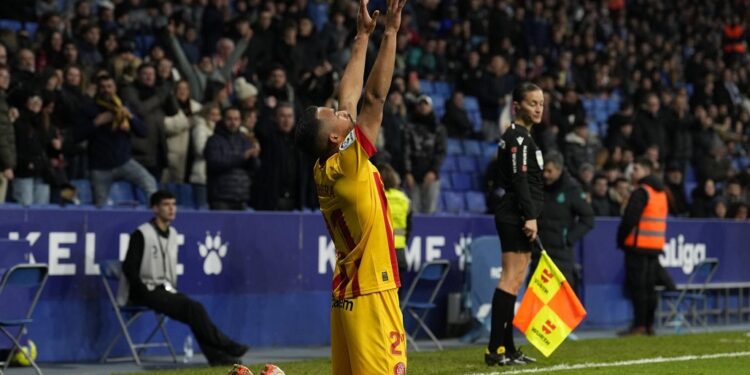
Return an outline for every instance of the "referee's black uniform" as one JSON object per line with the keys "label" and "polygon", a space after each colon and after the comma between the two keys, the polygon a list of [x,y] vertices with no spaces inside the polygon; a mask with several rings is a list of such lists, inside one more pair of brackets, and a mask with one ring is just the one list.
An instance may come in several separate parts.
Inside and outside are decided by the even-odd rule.
{"label": "referee's black uniform", "polygon": [[524,223],[528,220],[537,219],[542,209],[544,198],[542,169],[544,165],[543,155],[527,129],[519,125],[511,124],[501,138],[498,151],[499,179],[499,185],[505,192],[498,205],[495,212],[495,222],[501,242],[502,251],[531,251],[531,242],[522,230]]}

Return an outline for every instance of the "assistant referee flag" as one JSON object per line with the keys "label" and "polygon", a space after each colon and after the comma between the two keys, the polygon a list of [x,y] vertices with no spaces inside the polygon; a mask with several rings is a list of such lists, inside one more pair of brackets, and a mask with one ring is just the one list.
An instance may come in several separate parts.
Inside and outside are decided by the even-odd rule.
{"label": "assistant referee flag", "polygon": [[575,328],[586,315],[586,312],[564,276],[543,249],[540,261],[532,277],[517,313],[513,321],[514,326],[524,333],[528,340],[532,344],[543,354],[547,357],[558,347]]}

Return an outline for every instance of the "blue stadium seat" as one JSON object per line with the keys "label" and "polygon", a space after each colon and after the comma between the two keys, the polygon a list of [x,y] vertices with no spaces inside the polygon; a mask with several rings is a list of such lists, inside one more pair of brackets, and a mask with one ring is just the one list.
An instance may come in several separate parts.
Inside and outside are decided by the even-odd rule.
{"label": "blue stadium seat", "polygon": [[463,194],[456,192],[450,191],[446,191],[441,194],[443,200],[444,206],[444,210],[447,212],[457,214],[465,211],[465,202]]}
{"label": "blue stadium seat", "polygon": [[435,90],[434,90],[432,81],[420,79],[419,81],[420,85],[420,89],[421,93],[428,95],[435,93]]}
{"label": "blue stadium seat", "polygon": [[621,99],[617,96],[613,96],[608,99],[607,104],[607,112],[610,114],[617,112],[621,103]]}
{"label": "blue stadium seat", "polygon": [[111,186],[109,194],[109,198],[113,203],[115,205],[133,205],[138,202],[136,202],[136,198],[133,191],[133,187],[131,183],[124,181],[115,181]]}
{"label": "blue stadium seat", "polygon": [[478,171],[478,167],[474,156],[465,155],[457,156],[458,171],[462,172],[466,172],[473,173]]}
{"label": "blue stadium seat", "polygon": [[315,25],[317,31],[320,32],[328,21],[329,8],[329,4],[326,2],[317,2],[313,3],[308,3],[308,14]]}
{"label": "blue stadium seat", "polygon": [[490,158],[494,157],[497,153],[498,149],[498,144],[495,142],[487,142],[482,145],[483,151],[483,155],[486,157],[490,157]]}
{"label": "blue stadium seat", "polygon": [[442,119],[442,118],[445,113],[445,97],[442,96],[434,93],[433,93],[429,95],[432,99],[433,103],[432,106],[436,116],[438,119]]}
{"label": "blue stadium seat", "polygon": [[440,189],[441,191],[448,190],[453,190],[451,175],[453,173],[442,173],[442,171],[439,177],[440,185]]}
{"label": "blue stadium seat", "polygon": [[446,149],[446,151],[448,155],[459,155],[463,154],[463,148],[462,148],[460,139],[452,138],[448,138],[446,144],[447,151]]}
{"label": "blue stadium seat", "polygon": [[77,180],[71,180],[70,183],[76,188],[77,196],[81,204],[93,204],[93,197],[92,188],[89,180],[85,179],[79,179]]}
{"label": "blue stadium seat", "polygon": [[594,105],[592,100],[585,98],[581,98],[582,104],[587,113],[591,113],[593,110]]}
{"label": "blue stadium seat", "polygon": [[452,155],[447,155],[443,161],[440,170],[441,173],[453,172],[458,170],[457,162],[454,156]]}
{"label": "blue stadium seat", "polygon": [[472,176],[473,186],[473,190],[482,190],[484,183],[484,176],[483,172],[479,171],[481,172],[475,173]]}
{"label": "blue stadium seat", "polygon": [[690,163],[688,163],[685,174],[684,179],[685,182],[697,182],[697,178],[694,169]]}
{"label": "blue stadium seat", "polygon": [[454,190],[459,191],[464,191],[471,190],[474,184],[473,175],[469,173],[457,173],[452,173],[452,186]]}
{"label": "blue stadium seat", "polygon": [[452,84],[446,81],[435,81],[433,85],[434,90],[435,88],[435,93],[436,93],[446,98],[451,96],[453,92],[453,89]]}
{"label": "blue stadium seat", "polygon": [[478,110],[473,110],[471,111],[467,111],[467,116],[468,114],[469,119],[473,126],[473,130],[476,132],[480,132],[482,129],[482,123],[481,112]]}
{"label": "blue stadium seat", "polygon": [[22,29],[22,24],[20,21],[8,19],[0,19],[0,29],[6,29],[10,30],[14,32],[17,32]]}
{"label": "blue stadium seat", "polygon": [[472,96],[465,96],[464,99],[464,107],[467,112],[478,111],[479,111],[479,103],[477,98]]}
{"label": "blue stadium seat", "polygon": [[151,35],[140,35],[135,38],[136,49],[136,53],[141,57],[148,55],[149,50],[153,45],[155,41],[155,37]]}
{"label": "blue stadium seat", "polygon": [[468,155],[478,156],[482,154],[482,148],[480,142],[476,140],[466,139],[462,140],[464,152],[467,156]]}
{"label": "blue stadium seat", "polygon": [[487,209],[485,199],[485,195],[478,191],[470,191],[466,193],[466,197],[467,211],[474,213],[481,214],[485,213]]}
{"label": "blue stadium seat", "polygon": [[165,184],[165,188],[174,194],[175,194],[178,206],[192,209],[196,207],[193,197],[192,185],[184,183],[169,183]]}
{"label": "blue stadium seat", "polygon": [[694,189],[698,186],[698,182],[692,181],[694,182],[685,182],[684,185],[686,199],[689,204],[692,203],[692,193]]}

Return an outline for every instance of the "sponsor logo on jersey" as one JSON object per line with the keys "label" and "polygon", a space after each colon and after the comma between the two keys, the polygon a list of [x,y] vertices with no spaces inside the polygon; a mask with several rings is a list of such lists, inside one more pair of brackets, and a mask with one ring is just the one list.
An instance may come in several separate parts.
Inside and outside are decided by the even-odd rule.
{"label": "sponsor logo on jersey", "polygon": [[348,311],[352,311],[353,309],[354,304],[353,300],[347,299],[339,299],[337,300],[333,300],[331,308],[334,309],[339,308],[337,309],[342,309]]}

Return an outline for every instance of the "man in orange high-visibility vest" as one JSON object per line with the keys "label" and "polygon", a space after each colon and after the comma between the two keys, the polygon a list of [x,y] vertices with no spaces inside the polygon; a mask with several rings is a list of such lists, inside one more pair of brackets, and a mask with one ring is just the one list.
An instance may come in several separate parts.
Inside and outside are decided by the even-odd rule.
{"label": "man in orange high-visibility vest", "polygon": [[625,253],[626,283],[633,303],[634,317],[633,324],[628,330],[621,332],[621,335],[653,335],[654,316],[657,305],[657,296],[655,288],[659,263],[658,256],[662,253],[665,242],[665,237],[667,224],[668,204],[663,182],[653,173],[655,168],[651,160],[644,158],[639,158],[634,164],[632,179],[638,188],[631,194],[620,224],[617,236],[618,245]]}

